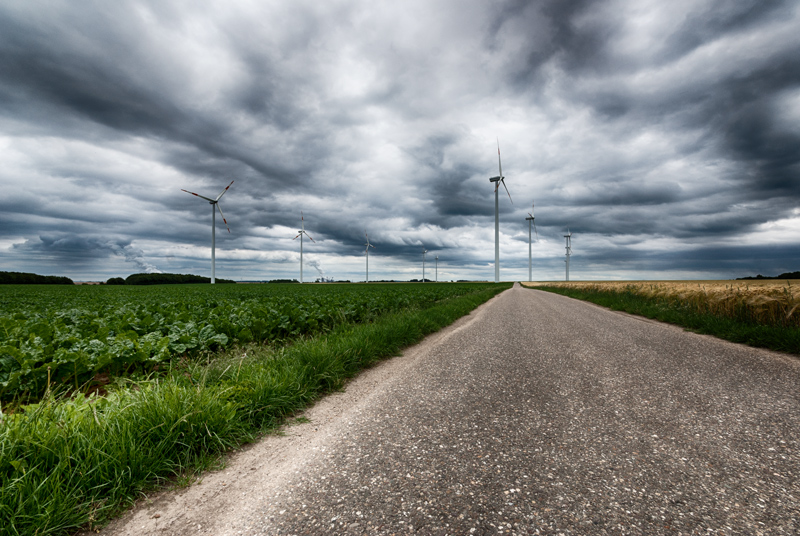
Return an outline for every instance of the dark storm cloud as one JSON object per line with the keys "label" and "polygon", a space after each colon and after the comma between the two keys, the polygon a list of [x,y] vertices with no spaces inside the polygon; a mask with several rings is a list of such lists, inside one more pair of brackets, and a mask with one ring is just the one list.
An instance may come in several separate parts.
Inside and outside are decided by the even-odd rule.
{"label": "dark storm cloud", "polygon": [[[742,267],[764,252],[750,246],[764,236],[777,243],[797,243],[800,198],[800,58],[797,3],[774,1],[653,2],[568,0],[378,4],[367,2],[215,3],[131,2],[31,2],[0,5],[0,186],[0,250],[6,259],[48,258],[65,266],[81,266],[81,259],[112,259],[138,268],[172,263],[194,271],[210,244],[208,204],[180,192],[181,187],[213,198],[231,179],[236,181],[221,203],[232,233],[217,219],[217,268],[260,273],[295,263],[300,209],[316,242],[308,244],[309,272],[332,274],[361,263],[365,229],[376,246],[376,265],[417,266],[423,246],[478,274],[493,260],[493,193],[488,178],[497,174],[496,141],[499,137],[513,206],[502,192],[500,220],[506,266],[524,268],[525,217],[534,198],[542,251],[553,270],[563,269],[562,235],[568,227],[581,236],[584,259],[612,274],[615,268],[721,273],[691,247],[706,240],[721,240],[717,257],[720,266]],[[769,261],[783,270],[783,257],[772,255]]]}
{"label": "dark storm cloud", "polygon": [[70,235],[42,235],[36,239],[13,245],[12,249],[24,255],[39,254],[57,264],[66,267],[74,266],[83,267],[90,263],[96,263],[110,256],[118,256],[130,263],[138,270],[149,273],[160,272],[158,268],[145,260],[143,251],[133,246],[130,242],[111,240],[102,238]]}
{"label": "dark storm cloud", "polygon": [[30,18],[22,20],[6,10],[2,14],[0,46],[4,51],[0,65],[5,75],[2,89],[8,103],[15,106],[3,108],[7,112],[26,113],[33,103],[55,108],[64,108],[70,113],[119,130],[163,135],[175,132],[175,125],[184,122],[183,113],[166,96],[163,87],[154,87],[152,78],[137,76],[128,70],[137,60],[134,40],[125,42],[128,36],[115,34],[114,29],[122,30],[119,20],[110,12],[91,18],[92,10],[80,11],[65,10],[58,14],[66,19],[59,25],[56,20],[42,21],[32,13],[26,13]]}
{"label": "dark storm cloud", "polygon": [[636,181],[618,180],[607,178],[602,181],[587,182],[584,189],[573,196],[568,193],[560,198],[565,204],[586,207],[596,205],[626,206],[659,205],[678,202],[683,198],[681,185],[675,182],[651,182],[641,183]]}
{"label": "dark storm cloud", "polygon": [[789,14],[791,3],[784,0],[741,0],[734,3],[719,3],[702,6],[692,17],[687,17],[679,29],[671,35],[666,41],[661,60],[666,61],[674,60],[722,34],[726,34],[759,26]]}
{"label": "dark storm cloud", "polygon": [[570,266],[584,271],[599,270],[604,271],[615,267],[620,270],[647,271],[704,272],[723,278],[734,278],[759,275],[775,276],[790,271],[795,271],[800,253],[800,246],[785,247],[764,245],[719,247],[711,245],[676,252],[632,250],[618,247],[610,256],[609,251],[585,251],[573,254]]}
{"label": "dark storm cloud", "polygon": [[[779,124],[776,110],[762,98],[757,101],[743,106],[741,111],[727,122],[725,132],[725,140],[730,157],[745,164],[749,172],[742,178],[748,185],[749,193],[757,198],[766,199],[782,196],[800,197],[800,135],[797,131],[791,132]],[[789,67],[794,69],[794,79],[778,89],[800,85],[800,61],[796,61]]]}
{"label": "dark storm cloud", "polygon": [[469,164],[459,164],[452,169],[442,170],[437,176],[432,185],[433,200],[438,210],[439,216],[437,223],[447,227],[456,227],[464,218],[478,215],[486,216],[491,214],[492,208],[486,201],[486,190],[491,191],[491,185],[487,179],[483,189],[471,187],[465,183],[485,170]]}
{"label": "dark storm cloud", "polygon": [[[229,113],[248,113],[284,133],[293,130],[301,113],[295,105],[293,91],[270,81],[281,80],[281,72],[266,55],[238,58],[246,64],[247,78],[208,107],[192,101],[191,73],[156,43],[148,44],[147,37],[169,30],[146,24],[136,12],[135,5],[123,3],[114,8],[75,10],[66,5],[50,20],[43,21],[32,13],[23,10],[21,14],[0,11],[0,69],[4,74],[0,86],[1,113],[15,119],[26,120],[44,108],[55,116],[71,117],[85,124],[85,129],[65,134],[91,137],[91,131],[101,125],[115,132],[167,141],[166,147],[174,152],[163,156],[165,161],[193,174],[244,175],[254,172],[261,178],[268,178],[271,190],[286,188],[286,179],[302,184],[312,167],[302,153],[314,150],[316,158],[325,151],[318,134],[303,132],[287,135],[300,143],[299,150],[271,160],[238,142],[241,135],[229,121]],[[276,149],[267,147],[267,154],[277,154]],[[160,56],[160,61],[152,62],[154,56]]]}
{"label": "dark storm cloud", "polygon": [[420,164],[420,176],[415,178],[419,185],[420,196],[428,198],[432,206],[417,214],[413,224],[419,224],[425,222],[445,228],[458,227],[468,218],[474,216],[489,216],[493,208],[486,202],[486,193],[491,191],[486,169],[468,160],[460,160],[457,147],[467,134],[463,129],[455,129],[428,136],[417,145],[405,149],[406,153],[416,162]]}
{"label": "dark storm cloud", "polygon": [[491,47],[496,47],[498,42],[504,38],[512,25],[528,31],[523,34],[527,45],[519,58],[509,65],[509,81],[514,85],[530,88],[531,83],[541,84],[547,81],[541,70],[547,63],[555,59],[569,70],[588,68],[596,68],[604,40],[604,35],[608,30],[604,27],[607,21],[599,20],[579,30],[575,27],[574,20],[594,3],[589,0],[549,0],[534,2],[515,0],[510,2],[500,3],[489,26],[487,34],[487,44]]}
{"label": "dark storm cloud", "polygon": [[[746,40],[796,15],[796,3],[775,1],[751,2],[698,4],[662,42],[654,42],[647,59],[625,57],[626,49],[621,29],[625,14],[600,9],[597,2],[512,3],[498,15],[495,29],[500,39],[501,29],[516,19],[524,19],[526,26],[535,29],[548,20],[543,37],[532,35],[527,38],[528,52],[508,68],[506,81],[519,92],[535,94],[548,81],[541,73],[558,70],[569,84],[560,86],[573,103],[589,106],[608,128],[627,133],[641,132],[658,124],[673,137],[686,157],[705,150],[710,157],[737,163],[723,178],[725,186],[735,192],[722,203],[710,197],[706,203],[716,216],[691,215],[677,226],[682,237],[743,232],[768,218],[789,216],[798,205],[800,190],[800,130],[783,120],[778,102],[783,95],[800,87],[800,42],[795,38],[772,50],[769,59],[750,53],[739,59],[727,51],[737,39]],[[681,184],[668,180],[639,183],[601,172],[578,193],[563,195],[551,200],[563,207],[663,205],[665,214],[687,212],[678,203],[691,200],[694,192],[681,192]],[[604,209],[604,215],[596,214],[592,227],[603,232],[632,232],[634,227],[669,233],[668,227],[633,211],[627,219]],[[771,214],[762,212],[758,218],[741,220],[729,211],[731,203],[755,200],[774,201]],[[719,47],[718,66],[713,58],[694,62],[694,71],[680,72],[680,61],[689,64],[708,47]],[[694,131],[699,143],[681,144],[682,131]],[[649,75],[666,83],[650,87],[642,82]],[[676,67],[675,77],[666,78],[657,71]],[[534,102],[541,102],[540,95],[531,95]]]}

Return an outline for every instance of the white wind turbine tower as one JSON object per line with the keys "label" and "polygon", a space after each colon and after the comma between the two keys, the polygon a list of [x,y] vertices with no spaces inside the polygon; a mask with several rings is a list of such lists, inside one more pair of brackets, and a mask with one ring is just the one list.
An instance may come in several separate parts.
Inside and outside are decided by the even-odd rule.
{"label": "white wind turbine tower", "polygon": [[211,260],[212,267],[211,270],[211,284],[215,284],[215,217],[216,213],[215,208],[219,211],[230,234],[230,229],[218,203],[221,198],[235,181],[232,180],[230,184],[214,199],[209,198],[184,189],[181,190],[208,201],[212,206],[212,237]]}
{"label": "white wind turbine tower", "polygon": [[495,282],[499,283],[500,279],[499,270],[499,203],[498,196],[499,184],[502,183],[507,192],[510,200],[513,204],[510,194],[504,181],[504,177],[502,173],[502,169],[499,145],[499,138],[497,142],[498,152],[499,176],[490,178],[490,182],[495,182],[495,252]]}
{"label": "white wind turbine tower", "polygon": [[438,282],[438,254],[435,258],[436,263],[435,265],[436,269],[435,274],[435,282],[439,283]]}
{"label": "white wind turbine tower", "polygon": [[[532,213],[528,213],[530,217],[526,217],[526,220],[529,221],[529,274],[528,281],[532,281],[532,264],[531,241],[531,226],[533,226],[534,231],[536,231],[537,243],[538,241],[538,233],[535,226],[535,219]],[[535,212],[535,203],[532,203],[532,212]]]}
{"label": "white wind turbine tower", "polygon": [[571,252],[571,233],[568,228],[568,232],[564,236],[566,240],[566,281],[569,281],[569,268]]}
{"label": "white wind turbine tower", "polygon": [[425,280],[425,254],[429,251],[423,248],[422,254],[423,258],[423,274],[422,281],[424,284]]}
{"label": "white wind turbine tower", "polygon": [[303,235],[307,236],[312,242],[314,242],[312,237],[305,231],[304,226],[304,218],[301,210],[301,230],[298,231],[298,235],[292,240],[296,240],[298,237],[301,239],[300,248],[300,283],[303,284]]}
{"label": "white wind turbine tower", "polygon": [[369,281],[369,249],[370,247],[375,248],[369,241],[368,235],[365,229],[365,236],[367,241],[365,245],[366,247],[365,253],[366,257],[366,283],[370,282]]}

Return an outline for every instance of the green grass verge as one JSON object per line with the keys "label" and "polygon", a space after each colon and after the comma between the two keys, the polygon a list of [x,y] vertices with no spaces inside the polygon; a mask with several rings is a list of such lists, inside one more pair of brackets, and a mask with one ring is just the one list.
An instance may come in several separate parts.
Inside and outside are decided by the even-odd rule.
{"label": "green grass verge", "polygon": [[698,312],[686,304],[682,305],[673,301],[661,300],[647,297],[628,291],[596,291],[590,290],[540,286],[534,288],[590,302],[615,310],[622,311],[681,326],[698,333],[712,335],[733,342],[796,354],[800,354],[800,329],[791,327],[757,324],[736,319]]}
{"label": "green grass verge", "polygon": [[29,406],[25,412],[5,416],[0,426],[0,535],[58,535],[101,524],[131,505],[142,493],[193,471],[203,470],[218,462],[220,454],[246,442],[282,423],[284,419],[329,391],[340,388],[360,370],[392,355],[461,317],[511,285],[505,284],[484,287],[477,292],[444,301],[425,310],[411,310],[381,317],[373,323],[340,326],[331,333],[276,350],[249,347],[247,357],[232,351],[209,363],[183,363],[162,377],[120,385],[104,397],[75,397],[70,400],[48,395],[40,404]]}

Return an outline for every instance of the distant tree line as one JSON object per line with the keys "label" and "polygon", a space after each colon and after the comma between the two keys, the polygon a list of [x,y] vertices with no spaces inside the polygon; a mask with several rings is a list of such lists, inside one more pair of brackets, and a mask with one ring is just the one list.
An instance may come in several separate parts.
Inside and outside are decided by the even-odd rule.
{"label": "distant tree line", "polygon": [[72,285],[75,283],[70,278],[62,276],[44,276],[32,273],[27,273],[0,271],[0,284],[37,284],[60,285]]}
{"label": "distant tree line", "polygon": [[737,278],[737,280],[766,280],[775,279],[779,280],[792,279],[800,279],[800,271],[796,271],[794,272],[784,273],[779,275],[775,277],[765,276],[759,274],[756,276],[749,276],[745,277]]}
{"label": "distant tree line", "polygon": [[[206,277],[188,274],[148,273],[133,274],[124,279],[120,277],[111,278],[105,282],[108,285],[148,285],[171,284],[185,284],[210,283],[210,278]],[[215,283],[222,284],[235,284],[236,282],[231,280],[215,278]]]}

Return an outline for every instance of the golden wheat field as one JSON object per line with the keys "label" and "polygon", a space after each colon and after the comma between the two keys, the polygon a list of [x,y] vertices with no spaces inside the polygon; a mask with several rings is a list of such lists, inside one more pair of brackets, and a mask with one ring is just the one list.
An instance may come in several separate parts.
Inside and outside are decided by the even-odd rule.
{"label": "golden wheat field", "polygon": [[690,307],[700,312],[735,318],[745,319],[749,321],[764,324],[800,327],[800,280],[699,280],[697,281],[615,281],[527,282],[522,284],[526,286],[547,287],[563,287],[590,291],[609,292],[629,292],[662,301],[666,301],[678,306]]}

